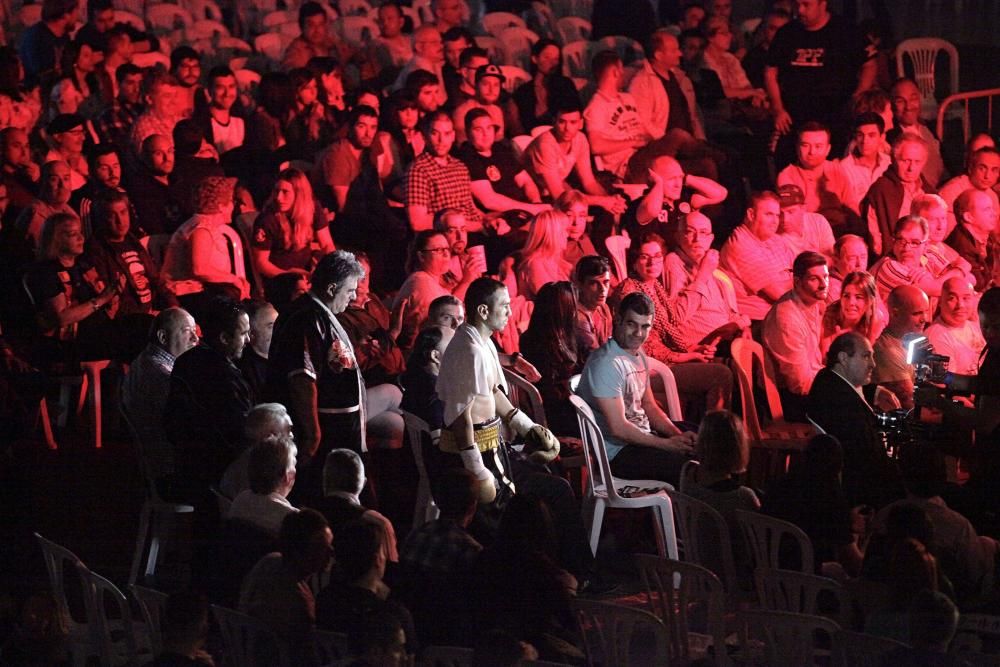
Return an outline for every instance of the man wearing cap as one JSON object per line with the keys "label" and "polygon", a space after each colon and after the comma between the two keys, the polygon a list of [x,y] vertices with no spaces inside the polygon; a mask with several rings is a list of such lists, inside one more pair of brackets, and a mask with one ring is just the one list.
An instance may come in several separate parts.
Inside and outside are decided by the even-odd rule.
{"label": "man wearing cap", "polygon": [[471,109],[480,108],[488,111],[496,127],[496,136],[499,140],[504,138],[505,126],[503,111],[498,103],[505,78],[500,69],[497,65],[487,64],[479,68],[476,72],[476,96],[472,99],[466,101],[456,108],[453,117],[456,130],[456,139],[460,144],[466,141],[465,116]]}
{"label": "man wearing cap", "polygon": [[67,163],[71,169],[70,176],[70,189],[74,191],[78,190],[86,184],[89,173],[87,162],[83,154],[83,149],[86,138],[85,118],[78,114],[59,114],[49,123],[47,130],[50,138],[51,146],[43,161],[47,162],[59,160]]}
{"label": "man wearing cap", "polygon": [[595,55],[592,61],[592,71],[597,83],[597,90],[584,111],[585,128],[595,158],[600,158],[603,171],[609,172],[619,179],[624,178],[629,160],[635,152],[651,141],[652,137],[643,126],[636,99],[629,93],[620,90],[624,69],[621,58],[614,50],[604,50]]}
{"label": "man wearing cap", "polygon": [[791,184],[780,185],[777,192],[781,207],[781,224],[778,232],[785,236],[797,254],[807,251],[817,252],[829,258],[833,256],[834,244],[834,237],[829,223],[823,215],[806,210],[804,194],[799,186]]}

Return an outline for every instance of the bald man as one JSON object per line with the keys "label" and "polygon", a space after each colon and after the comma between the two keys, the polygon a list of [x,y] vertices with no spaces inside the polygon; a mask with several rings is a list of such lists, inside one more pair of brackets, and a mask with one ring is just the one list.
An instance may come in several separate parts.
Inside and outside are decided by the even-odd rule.
{"label": "bald man", "polygon": [[949,371],[965,375],[974,375],[978,373],[979,359],[985,343],[979,324],[971,319],[976,307],[977,298],[972,285],[964,278],[950,278],[944,282],[939,303],[939,315],[926,330],[926,335],[933,346],[935,353],[950,357]]}
{"label": "bald man", "polygon": [[926,294],[917,287],[910,285],[903,285],[892,290],[888,296],[889,323],[876,341],[874,348],[876,366],[872,381],[893,392],[899,400],[903,408],[913,409],[914,375],[913,367],[906,363],[906,353],[903,342],[905,334],[922,332],[927,322],[929,310],[929,300]]}
{"label": "bald man", "polygon": [[994,276],[996,269],[988,254],[990,236],[998,231],[998,211],[994,208],[991,194],[974,188],[970,188],[957,197],[954,204],[955,217],[958,223],[946,242],[950,246],[971,265],[971,271],[975,279],[975,288],[979,291],[985,291],[998,276]]}

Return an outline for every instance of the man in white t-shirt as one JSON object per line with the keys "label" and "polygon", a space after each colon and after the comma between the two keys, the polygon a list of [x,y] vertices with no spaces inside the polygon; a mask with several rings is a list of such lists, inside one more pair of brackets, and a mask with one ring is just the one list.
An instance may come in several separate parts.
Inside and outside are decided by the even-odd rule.
{"label": "man in white t-shirt", "polygon": [[964,375],[977,375],[981,353],[986,344],[978,323],[970,318],[975,309],[976,295],[970,282],[962,278],[950,278],[944,282],[939,303],[939,316],[925,329],[925,334],[934,348],[934,353],[949,356],[948,371]]}
{"label": "man in white t-shirt", "polygon": [[587,133],[594,156],[600,159],[599,165],[606,171],[612,173],[619,179],[624,178],[628,162],[634,153],[652,140],[652,136],[645,130],[640,117],[636,99],[629,93],[620,91],[624,70],[621,58],[614,50],[605,50],[596,54],[592,61],[592,71],[597,84],[597,90],[583,114]]}

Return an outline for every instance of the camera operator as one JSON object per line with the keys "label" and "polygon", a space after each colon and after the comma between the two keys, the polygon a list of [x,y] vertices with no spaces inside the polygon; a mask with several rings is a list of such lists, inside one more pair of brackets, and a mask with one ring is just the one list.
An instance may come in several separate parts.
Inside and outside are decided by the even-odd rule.
{"label": "camera operator", "polygon": [[907,334],[922,332],[927,322],[929,307],[928,297],[920,288],[910,285],[903,285],[893,289],[888,296],[887,303],[891,319],[874,345],[874,357],[875,361],[874,382],[886,388],[896,395],[902,408],[910,409],[914,408],[914,367],[907,362],[904,338]]}
{"label": "camera operator", "polygon": [[902,487],[898,470],[886,453],[873,409],[865,395],[873,393],[875,386],[870,384],[875,366],[872,346],[865,336],[854,330],[839,335],[832,343],[826,356],[825,367],[818,372],[807,397],[806,408],[808,418],[827,433],[836,437],[842,444],[844,456],[843,479],[844,492],[851,506],[866,504],[879,507],[902,496]]}

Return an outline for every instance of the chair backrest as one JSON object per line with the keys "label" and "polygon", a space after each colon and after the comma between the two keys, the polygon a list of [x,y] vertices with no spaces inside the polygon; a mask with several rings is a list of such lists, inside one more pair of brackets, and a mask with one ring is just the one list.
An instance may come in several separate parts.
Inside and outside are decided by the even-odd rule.
{"label": "chair backrest", "polygon": [[523,84],[531,80],[531,74],[523,68],[516,65],[502,65],[501,70],[505,78],[504,85],[504,89],[508,92],[512,93]]}
{"label": "chair backrest", "polygon": [[428,439],[432,438],[429,426],[425,420],[409,412],[403,411],[402,414],[407,434],[418,475],[417,501],[414,509],[413,528],[416,528],[426,522],[434,519],[439,515],[439,511],[434,502],[431,491],[430,482],[423,455],[424,439],[425,434]]}
{"label": "chair backrest", "polygon": [[264,55],[269,59],[273,61],[280,61],[284,48],[283,41],[280,34],[274,33],[266,33],[254,37],[254,47],[256,51]]}
{"label": "chair backrest", "polygon": [[588,404],[579,396],[573,395],[569,398],[576,411],[582,440],[586,467],[589,473],[587,477],[587,495],[591,496],[606,492],[610,494],[618,494],[614,488],[613,479],[605,448],[603,436],[594,419],[593,412]]}
{"label": "chair backrest", "polygon": [[735,516],[753,557],[755,567],[765,567],[773,569],[791,569],[792,563],[787,550],[790,545],[797,550],[799,571],[809,574],[814,573],[814,551],[809,537],[799,528],[791,523],[756,512],[736,509]]}
{"label": "chair backrest", "polygon": [[257,71],[246,69],[235,70],[234,73],[239,90],[252,90],[254,87],[259,85],[261,80],[261,76]]}
{"label": "chair backrest", "polygon": [[[666,364],[652,357],[647,358],[651,387],[658,398],[661,393],[664,398],[663,408],[670,419],[674,421],[681,421],[683,417],[679,394],[674,374]],[[620,237],[607,237],[611,239]]]}
{"label": "chair backrest", "polygon": [[226,658],[225,663],[228,667],[291,667],[285,646],[278,639],[271,629],[261,620],[234,610],[212,604],[212,612],[219,626]]}
{"label": "chair backrest", "polygon": [[943,51],[949,59],[949,95],[959,92],[959,57],[956,47],[946,40],[931,37],[904,39],[896,48],[896,69],[898,78],[906,76],[905,60],[909,58],[913,71],[913,77],[924,100],[935,101],[936,77],[936,63],[938,54]]}
{"label": "chair backrest", "polygon": [[616,277],[619,282],[625,279],[628,275],[626,256],[626,252],[631,244],[631,240],[628,235],[623,233],[623,234],[608,236],[605,240],[605,245],[611,257]]}
{"label": "chair backrest", "polygon": [[[624,667],[637,664],[668,665],[669,641],[667,629],[661,620],[649,612],[606,602],[573,598],[570,603],[584,641],[589,664],[599,664],[605,667]],[[649,645],[650,634],[654,644]]]}
{"label": "chair backrest", "polygon": [[168,596],[166,593],[134,584],[128,588],[136,599],[148,632],[151,649],[154,655],[159,653],[162,649],[162,621]]}
{"label": "chair backrest", "polygon": [[201,19],[195,21],[185,32],[188,40],[211,39],[217,35],[221,37],[226,37],[230,35],[227,26],[220,21],[213,19]]}
{"label": "chair backrest", "polygon": [[505,368],[503,372],[511,393],[511,403],[523,412],[537,424],[547,427],[547,422],[541,395],[536,387],[520,375]]}
{"label": "chair backrest", "polygon": [[671,664],[689,664],[692,658],[689,639],[689,632],[698,632],[712,637],[717,665],[729,664],[725,648],[725,594],[722,584],[716,575],[707,569],[698,565],[644,554],[636,554],[634,558],[644,585],[650,612],[657,616],[667,627]]}
{"label": "chair backrest", "polygon": [[764,642],[765,662],[770,667],[802,667],[827,663],[817,661],[817,651],[823,647],[829,647],[836,633],[840,631],[839,625],[833,621],[824,617],[784,612],[755,611],[744,611],[740,615],[742,629],[744,630],[744,650],[749,649],[752,641],[760,641]]}
{"label": "chair backrest", "polygon": [[542,37],[551,38],[558,38],[556,26],[556,19],[551,9],[546,3],[536,0],[531,3],[531,7],[524,12],[527,26]]}
{"label": "chair backrest", "polygon": [[156,31],[164,31],[169,32],[179,27],[183,28],[192,25],[194,20],[190,12],[183,8],[171,3],[161,3],[148,6],[146,10],[145,15],[150,27]]}
{"label": "chair backrest", "polygon": [[220,49],[228,49],[232,51],[237,51],[248,54],[253,51],[253,47],[246,41],[237,37],[230,36],[220,38],[217,42],[217,47]]}
{"label": "chair backrest", "polygon": [[195,20],[207,19],[219,22],[223,21],[224,17],[220,7],[215,0],[183,0],[180,4],[187,7],[190,11]]}
{"label": "chair backrest", "polygon": [[23,5],[17,12],[17,22],[25,28],[33,26],[41,21],[42,13],[41,3]]}
{"label": "chair backrest", "polygon": [[482,21],[483,29],[489,34],[499,38],[504,30],[511,27],[516,27],[527,28],[526,22],[519,16],[512,13],[499,11],[501,12],[490,12],[484,15]]}
{"label": "chair backrest", "polygon": [[518,135],[511,138],[511,142],[513,146],[515,154],[520,161],[527,148],[533,140],[530,135]]}
{"label": "chair backrest", "polygon": [[[768,408],[772,421],[783,421],[783,413],[780,398],[774,378],[774,370],[761,345],[754,340],[743,338],[735,338],[731,344],[731,355],[737,370],[737,375],[743,375],[739,378],[741,393],[746,410],[743,415],[749,431],[748,435],[753,439],[760,439],[762,435],[762,423],[757,412],[753,392],[755,374],[754,371],[755,363],[760,370],[759,376],[763,379]],[[744,391],[745,382],[747,386],[748,391]]]}
{"label": "chair backrest", "polygon": [[78,563],[78,568],[87,593],[85,600],[87,605],[88,622],[94,642],[99,648],[102,665],[137,665],[137,645],[130,607],[127,598],[113,583]]}
{"label": "chair backrest", "polygon": [[162,65],[168,69],[171,63],[168,55],[158,51],[150,51],[150,52],[134,54],[131,62],[138,67],[145,68],[154,67],[158,65]]}
{"label": "chair backrest", "polygon": [[726,592],[731,596],[736,593],[738,587],[730,529],[722,515],[708,504],[678,491],[668,491],[673,507],[675,519],[683,547],[683,559],[687,562],[696,564],[706,568],[715,573],[724,583]]}
{"label": "chair backrest", "polygon": [[562,50],[563,56],[563,75],[570,77],[588,77],[590,68],[589,55],[592,44],[592,42],[585,40],[579,40],[564,45]]}
{"label": "chair backrest", "polygon": [[621,58],[625,66],[627,66],[644,59],[645,55],[644,49],[640,43],[628,37],[617,35],[611,35],[598,40],[597,45],[594,49],[608,49],[615,50]]}
{"label": "chair backrest", "polygon": [[116,24],[125,23],[133,27],[138,30],[142,31],[146,31],[146,25],[144,19],[136,14],[128,11],[115,9],[114,12],[114,20]]}
{"label": "chair backrest", "polygon": [[885,655],[896,649],[906,647],[903,643],[889,638],[870,635],[853,631],[841,630],[834,635],[832,655],[832,666],[837,667],[883,667]]}
{"label": "chair backrest", "polygon": [[337,664],[350,656],[348,636],[346,633],[342,633],[319,630],[314,630],[313,634],[313,638],[320,665],[328,665]]}
{"label": "chair backrest", "polygon": [[367,16],[373,8],[367,0],[339,0],[337,4],[341,17],[352,16]]}
{"label": "chair backrest", "polygon": [[343,16],[335,22],[336,29],[342,36],[345,41],[355,46],[360,46],[369,43],[380,35],[377,23],[371,19],[363,15],[350,15]]}
{"label": "chair backrest", "polygon": [[284,23],[297,21],[297,16],[296,12],[288,10],[275,10],[265,15],[262,20],[262,26],[267,30],[271,30]]}
{"label": "chair backrest", "polygon": [[581,374],[575,374],[569,379],[569,384],[571,392],[576,393],[580,383],[581,379]]}
{"label": "chair backrest", "polygon": [[577,16],[567,16],[557,20],[556,27],[560,40],[563,44],[567,44],[582,40],[590,40],[592,32],[592,25],[589,19]]}
{"label": "chair backrest", "polygon": [[828,617],[845,626],[850,620],[850,607],[846,591],[837,581],[825,577],[795,571],[757,567],[754,574],[757,593],[761,607],[766,610],[788,612]]}
{"label": "chair backrest", "polygon": [[526,27],[515,26],[504,29],[498,37],[500,48],[504,56],[504,64],[516,66],[526,70],[531,66],[531,48],[539,39],[538,35]]}
{"label": "chair backrest", "polygon": [[[80,620],[72,615],[66,591],[66,575],[79,576],[81,569],[86,569],[81,560],[71,551],[35,533],[36,538],[40,545],[48,574],[51,591],[59,613],[64,618],[77,625],[81,624]],[[81,587],[81,601],[85,602],[85,588]]]}
{"label": "chair backrest", "polygon": [[490,62],[500,63],[505,61],[505,56],[502,45],[497,37],[490,35],[479,35],[474,38],[477,46],[487,51]]}
{"label": "chair backrest", "polygon": [[474,650],[469,648],[450,646],[426,646],[421,653],[421,664],[427,667],[473,667]]}

